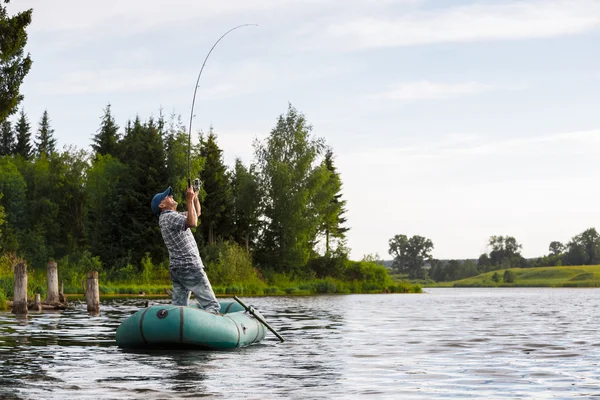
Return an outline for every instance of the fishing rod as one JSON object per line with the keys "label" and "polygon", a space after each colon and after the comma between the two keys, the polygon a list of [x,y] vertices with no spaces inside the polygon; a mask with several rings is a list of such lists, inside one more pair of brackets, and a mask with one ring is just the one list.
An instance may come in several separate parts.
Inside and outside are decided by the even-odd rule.
{"label": "fishing rod", "polygon": [[[259,26],[256,24],[243,24],[235,27],[231,29],[222,35],[214,44],[208,53],[203,63],[199,73],[197,79],[194,91],[190,115],[189,129],[188,138],[188,187],[191,187],[191,163],[190,159],[191,155],[191,140],[192,122],[194,115],[194,110],[195,100],[197,92],[199,85],[199,81],[207,61],[209,57],[213,50],[216,46],[226,35],[235,30],[242,27],[251,26]],[[201,183],[199,180],[195,180],[195,186],[197,185],[199,190],[199,186]]]}

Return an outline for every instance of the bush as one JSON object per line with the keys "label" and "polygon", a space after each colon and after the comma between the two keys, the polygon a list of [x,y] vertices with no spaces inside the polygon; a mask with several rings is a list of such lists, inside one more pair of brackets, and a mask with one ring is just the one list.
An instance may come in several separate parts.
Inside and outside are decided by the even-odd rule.
{"label": "bush", "polygon": [[503,277],[503,281],[506,283],[514,283],[515,281],[515,275],[512,271],[508,270],[506,270]]}
{"label": "bush", "polygon": [[5,294],[3,293],[5,292],[0,291],[0,310],[7,310],[8,308],[8,306]]}
{"label": "bush", "polygon": [[211,283],[215,285],[230,286],[235,284],[260,286],[260,282],[257,272],[253,267],[250,253],[236,243],[222,242],[212,245],[206,247],[205,269]]}

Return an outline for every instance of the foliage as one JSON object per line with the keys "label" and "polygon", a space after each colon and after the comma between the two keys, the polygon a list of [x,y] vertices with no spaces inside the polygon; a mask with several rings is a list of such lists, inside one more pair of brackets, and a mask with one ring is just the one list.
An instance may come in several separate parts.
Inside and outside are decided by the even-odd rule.
{"label": "foliage", "polygon": [[434,246],[431,240],[421,236],[416,235],[409,238],[405,235],[401,234],[395,236],[389,240],[389,254],[393,256],[392,268],[398,272],[403,273],[408,273],[410,279],[421,279],[425,277],[425,273],[423,269],[424,262],[432,259],[431,252]]}
{"label": "foliage", "polygon": [[118,132],[119,128],[114,119],[111,113],[111,105],[109,103],[104,110],[100,127],[97,134],[92,139],[93,143],[91,146],[94,151],[96,156],[101,155],[108,155],[117,156],[117,144],[119,140],[119,134]]}
{"label": "foliage", "polygon": [[0,156],[13,154],[15,145],[16,145],[15,140],[14,131],[12,125],[10,121],[6,120],[0,124]]}
{"label": "foliage", "polygon": [[275,127],[265,142],[255,142],[255,151],[261,188],[264,195],[262,207],[264,225],[259,238],[259,244],[256,250],[256,259],[262,267],[269,267],[278,272],[302,274],[312,252],[322,217],[320,213],[332,197],[323,192],[328,180],[329,172],[319,159],[324,149],[324,139],[313,138],[310,133],[312,129],[303,115],[290,105],[286,114],[280,116]]}
{"label": "foliage", "polygon": [[20,92],[20,87],[25,77],[28,73],[31,67],[32,61],[29,55],[24,56],[24,51],[27,41],[27,34],[26,29],[31,23],[32,10],[23,11],[13,16],[8,15],[6,7],[0,4],[0,122],[6,121],[7,117],[13,114],[21,101],[23,100],[23,96]]}
{"label": "foliage", "polygon": [[600,236],[595,228],[589,228],[580,234],[575,236],[567,245],[567,249],[564,258],[564,263],[567,265],[594,265],[600,263]]}
{"label": "foliage", "polygon": [[515,281],[515,274],[510,270],[506,270],[504,273],[503,277],[503,281],[506,283],[514,283]]}
{"label": "foliage", "polygon": [[254,247],[260,225],[259,216],[261,196],[257,173],[254,165],[247,169],[238,157],[235,162],[234,172],[231,178],[231,182],[233,202],[233,219],[234,231],[233,235],[236,242],[243,244],[248,252],[251,246]]}
{"label": "foliage", "polygon": [[16,143],[12,153],[19,155],[25,159],[29,159],[33,154],[33,150],[31,142],[31,131],[29,122],[25,113],[23,108],[20,113],[19,118],[15,127]]}
{"label": "foliage", "polygon": [[40,121],[38,131],[36,138],[35,146],[36,146],[35,152],[38,157],[43,156],[49,157],[55,152],[56,140],[53,135],[54,135],[54,129],[52,129],[50,125],[50,121],[47,110],[45,110]]}
{"label": "foliage", "polygon": [[211,128],[207,138],[201,137],[200,156],[205,159],[204,168],[200,175],[206,195],[201,199],[202,217],[200,226],[204,240],[207,244],[214,244],[218,240],[228,240],[231,236],[233,229],[232,221],[233,201],[229,175],[226,167],[223,161],[222,151],[218,146],[216,140],[216,136]]}
{"label": "foliage", "polygon": [[224,285],[243,284],[245,285],[258,283],[259,279],[258,275],[252,264],[251,255],[243,248],[238,244],[224,241],[220,241],[205,248],[206,256],[204,259],[205,265],[205,269],[210,281],[214,285]]}
{"label": "foliage", "polygon": [[340,176],[333,163],[333,150],[328,148],[323,163],[327,171],[329,172],[323,194],[330,198],[325,202],[323,211],[321,212],[322,218],[321,224],[318,232],[325,237],[325,255],[329,254],[331,250],[331,240],[335,238],[340,242],[339,246],[343,247],[345,243],[346,232],[350,229],[342,225],[347,221],[344,215],[346,212],[346,201],[341,199],[341,192],[342,182]]}

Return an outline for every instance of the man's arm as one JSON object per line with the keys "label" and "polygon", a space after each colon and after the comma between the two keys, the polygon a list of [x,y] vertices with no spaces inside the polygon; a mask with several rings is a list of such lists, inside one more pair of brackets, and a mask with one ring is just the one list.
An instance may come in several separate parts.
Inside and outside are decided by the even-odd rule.
{"label": "man's arm", "polygon": [[191,187],[188,187],[186,193],[186,200],[187,208],[186,223],[187,227],[192,228],[197,226],[197,221],[198,219],[194,203],[197,198],[196,194]]}
{"label": "man's arm", "polygon": [[200,203],[198,197],[198,192],[195,192],[194,203],[195,210],[196,212],[197,218],[199,218],[201,214],[201,208]]}

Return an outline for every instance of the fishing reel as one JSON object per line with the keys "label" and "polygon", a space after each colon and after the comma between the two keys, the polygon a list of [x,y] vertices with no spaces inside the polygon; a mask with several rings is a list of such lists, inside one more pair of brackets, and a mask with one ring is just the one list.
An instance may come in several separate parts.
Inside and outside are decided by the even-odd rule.
{"label": "fishing reel", "polygon": [[194,191],[197,192],[199,191],[202,185],[202,181],[198,178],[197,178],[192,181],[192,186]]}

